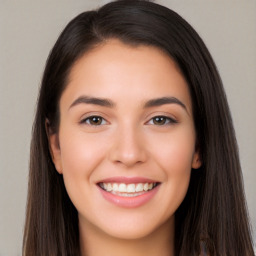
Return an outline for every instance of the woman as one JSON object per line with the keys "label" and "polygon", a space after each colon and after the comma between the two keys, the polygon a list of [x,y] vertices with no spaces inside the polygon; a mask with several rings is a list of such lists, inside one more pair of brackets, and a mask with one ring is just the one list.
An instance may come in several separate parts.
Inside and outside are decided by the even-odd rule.
{"label": "woman", "polygon": [[51,52],[46,65],[39,97],[32,138],[27,214],[24,236],[23,251],[24,255],[143,255],[254,255],[252,245],[242,183],[242,178],[235,137],[229,110],[221,81],[213,61],[203,42],[190,25],[174,12],[162,6],[146,1],[131,1],[112,2],[95,11],[82,13],[69,23],[60,36]]}

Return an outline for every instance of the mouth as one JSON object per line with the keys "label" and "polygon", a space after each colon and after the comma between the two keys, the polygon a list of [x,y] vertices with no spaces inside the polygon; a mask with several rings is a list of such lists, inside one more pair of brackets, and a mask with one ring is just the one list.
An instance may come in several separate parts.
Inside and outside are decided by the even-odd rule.
{"label": "mouth", "polygon": [[104,199],[113,204],[119,207],[130,208],[134,208],[139,207],[149,202],[153,198],[154,198],[158,191],[161,184],[161,182],[157,182],[152,180],[136,177],[115,177],[113,178],[106,179],[97,183],[100,192]]}
{"label": "mouth", "polygon": [[156,188],[160,183],[159,182],[155,182],[135,183],[127,183],[129,184],[123,183],[119,183],[103,182],[96,184],[103,190],[114,195],[116,195],[122,197],[134,197],[142,195]]}

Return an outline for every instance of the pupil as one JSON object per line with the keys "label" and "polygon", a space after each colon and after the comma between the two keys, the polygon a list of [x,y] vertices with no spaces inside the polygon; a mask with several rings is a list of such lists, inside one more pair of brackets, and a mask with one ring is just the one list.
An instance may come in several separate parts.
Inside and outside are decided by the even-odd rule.
{"label": "pupil", "polygon": [[160,124],[161,125],[165,123],[166,119],[165,117],[157,117],[154,119],[154,123],[158,125]]}
{"label": "pupil", "polygon": [[92,119],[92,123],[95,124],[100,124],[101,122],[101,118],[99,117],[93,117]]}

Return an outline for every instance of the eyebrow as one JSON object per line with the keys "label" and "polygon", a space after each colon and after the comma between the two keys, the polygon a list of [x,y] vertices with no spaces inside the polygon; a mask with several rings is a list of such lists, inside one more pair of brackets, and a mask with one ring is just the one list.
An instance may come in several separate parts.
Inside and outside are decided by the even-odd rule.
{"label": "eyebrow", "polygon": [[71,105],[69,108],[69,109],[77,105],[82,103],[87,104],[91,104],[106,107],[113,108],[115,105],[112,101],[107,99],[101,98],[92,97],[86,96],[81,96],[75,100]]}
{"label": "eyebrow", "polygon": [[[117,105],[112,101],[108,99],[86,96],[81,96],[75,100],[70,106],[69,109],[79,104],[91,104],[106,107],[113,108]],[[148,101],[144,104],[144,108],[147,108],[159,106],[167,104],[177,104],[187,111],[185,104],[175,97],[162,97],[160,98],[152,99]]]}
{"label": "eyebrow", "polygon": [[152,107],[159,106],[167,104],[177,104],[179,105],[187,111],[187,109],[184,103],[183,103],[178,99],[175,97],[160,97],[162,98],[158,98],[150,100],[146,102],[145,107],[146,108]]}

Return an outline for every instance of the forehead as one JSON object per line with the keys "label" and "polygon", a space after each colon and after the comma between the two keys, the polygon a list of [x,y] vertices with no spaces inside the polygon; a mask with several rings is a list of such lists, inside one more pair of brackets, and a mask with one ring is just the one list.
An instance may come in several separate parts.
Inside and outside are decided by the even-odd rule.
{"label": "forehead", "polygon": [[130,46],[117,40],[109,40],[103,44],[99,45],[83,55],[73,66],[70,73],[67,87],[62,96],[67,95],[72,98],[78,97],[82,94],[106,98],[110,98],[117,100],[123,97],[130,97],[135,101],[136,99],[140,100],[141,97],[147,98],[169,96],[175,96],[186,102],[190,109],[191,101],[188,86],[182,74],[177,65],[168,55],[158,48],[150,46]]}
{"label": "forehead", "polygon": [[89,64],[93,69],[102,66],[100,65],[105,65],[104,69],[100,68],[102,72],[106,68],[110,69],[112,67],[116,68],[112,71],[116,71],[117,67],[115,65],[119,59],[119,66],[122,62],[123,65],[119,67],[122,68],[124,64],[128,64],[125,67],[127,69],[127,72],[140,66],[146,68],[150,68],[155,70],[159,67],[158,71],[162,70],[164,72],[162,64],[167,68],[171,67],[173,69],[182,76],[182,74],[178,66],[167,53],[160,49],[154,46],[144,45],[138,45],[136,46],[124,43],[117,39],[110,39],[106,41],[97,45],[84,54],[83,56],[76,61],[72,68],[69,76],[70,80],[78,78],[81,69],[80,68]]}

